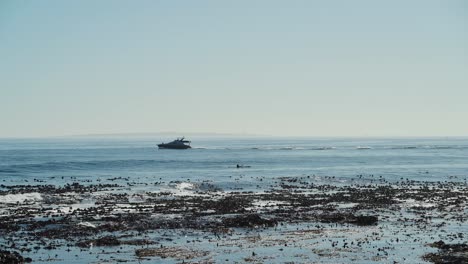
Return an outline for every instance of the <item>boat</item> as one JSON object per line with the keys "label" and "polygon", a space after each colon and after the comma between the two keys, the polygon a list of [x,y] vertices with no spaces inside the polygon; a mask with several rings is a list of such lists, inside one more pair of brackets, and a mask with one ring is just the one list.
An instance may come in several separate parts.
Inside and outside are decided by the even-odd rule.
{"label": "boat", "polygon": [[191,148],[190,143],[192,142],[184,139],[186,138],[183,137],[182,138],[178,138],[171,142],[158,144],[158,147],[161,149],[187,149]]}

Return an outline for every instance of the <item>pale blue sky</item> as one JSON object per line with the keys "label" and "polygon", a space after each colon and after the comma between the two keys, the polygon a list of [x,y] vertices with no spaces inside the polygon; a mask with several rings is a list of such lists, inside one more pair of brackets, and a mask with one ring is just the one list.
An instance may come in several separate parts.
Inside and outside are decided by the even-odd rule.
{"label": "pale blue sky", "polygon": [[50,1],[2,0],[0,4],[0,137],[21,136],[45,136],[99,133],[151,132],[166,131],[236,133],[240,132],[290,136],[468,136],[468,3],[462,0],[322,1],[217,1],[93,1]]}

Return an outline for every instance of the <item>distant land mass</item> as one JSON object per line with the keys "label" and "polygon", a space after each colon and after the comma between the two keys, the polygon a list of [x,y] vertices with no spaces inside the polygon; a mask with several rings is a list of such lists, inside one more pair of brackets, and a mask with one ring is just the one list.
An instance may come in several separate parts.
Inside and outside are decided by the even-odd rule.
{"label": "distant land mass", "polygon": [[71,135],[68,137],[163,137],[222,137],[270,137],[271,135],[258,134],[250,133],[224,133],[202,132],[180,132],[167,131],[163,132],[155,132],[133,133],[99,133],[87,134]]}

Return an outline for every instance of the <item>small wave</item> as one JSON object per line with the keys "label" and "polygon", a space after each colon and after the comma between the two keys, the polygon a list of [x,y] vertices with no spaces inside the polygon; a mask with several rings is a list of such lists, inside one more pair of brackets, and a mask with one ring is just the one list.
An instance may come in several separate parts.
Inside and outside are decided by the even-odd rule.
{"label": "small wave", "polygon": [[455,146],[434,146],[431,148],[436,149],[455,149],[459,147]]}
{"label": "small wave", "polygon": [[293,150],[297,148],[294,147],[283,147],[279,148],[279,150]]}
{"label": "small wave", "polygon": [[327,146],[323,147],[303,147],[290,146],[286,147],[253,147],[248,149],[255,150],[285,150],[289,151],[294,150],[332,150],[337,148],[335,147],[331,147]]}
{"label": "small wave", "polygon": [[167,185],[171,188],[170,192],[174,194],[174,195],[187,196],[197,195],[197,193],[202,192],[213,192],[222,191],[222,189],[210,183],[205,182],[201,183],[184,182],[176,181],[177,182],[172,182]]}
{"label": "small wave", "polygon": [[254,150],[281,150],[281,148],[267,147],[252,147],[249,149]]}
{"label": "small wave", "polygon": [[332,150],[337,148],[335,147],[320,147],[316,148],[312,148],[311,150]]}
{"label": "small wave", "polygon": [[356,149],[361,150],[365,150],[372,149],[372,147],[368,146],[357,146]]}
{"label": "small wave", "polygon": [[19,172],[17,170],[9,169],[0,169],[0,173],[14,173]]}
{"label": "small wave", "polygon": [[421,146],[421,148],[428,149],[468,149],[468,146],[464,145],[424,145],[426,146]]}
{"label": "small wave", "polygon": [[168,184],[169,190],[165,190],[175,195],[184,196],[189,196],[194,194],[194,189],[195,191],[196,187],[194,183],[184,182],[177,181],[175,182],[171,182]]}
{"label": "small wave", "polygon": [[[143,166],[148,165],[160,163],[164,163],[181,162],[174,160],[160,160],[146,159],[148,160],[140,159],[121,159],[119,160],[106,160],[84,161],[74,161],[52,162],[37,163],[23,164],[17,164],[4,166],[0,170],[0,172],[7,172],[11,173],[25,172],[53,171],[72,170],[84,170],[104,168],[123,168]],[[188,162],[195,162],[193,161],[185,161]]]}
{"label": "small wave", "polygon": [[384,147],[387,149],[403,150],[412,149],[468,149],[468,146],[461,146],[439,145],[408,145],[404,146],[394,146]]}
{"label": "small wave", "polygon": [[420,147],[416,146],[391,146],[393,147],[389,147],[389,149],[401,150],[410,149],[417,149]]}
{"label": "small wave", "polygon": [[194,190],[196,187],[197,186],[193,183],[185,182],[181,182],[177,184],[176,184],[175,188],[182,191],[185,190]]}
{"label": "small wave", "polygon": [[36,193],[13,194],[9,194],[0,196],[0,203],[11,204],[18,203],[16,202],[22,203],[28,201],[38,201],[43,199],[40,193],[34,192]]}
{"label": "small wave", "polygon": [[85,227],[96,228],[96,225],[93,224],[89,222],[81,222],[77,224],[77,225]]}

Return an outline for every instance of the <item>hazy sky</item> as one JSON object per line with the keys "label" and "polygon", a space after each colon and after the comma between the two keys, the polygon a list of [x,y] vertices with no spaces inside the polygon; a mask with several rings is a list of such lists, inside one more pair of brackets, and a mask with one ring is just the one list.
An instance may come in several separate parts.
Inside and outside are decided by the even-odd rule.
{"label": "hazy sky", "polygon": [[0,137],[21,136],[44,136],[98,133],[153,132],[159,131],[253,133],[276,135],[315,136],[457,136],[468,135],[468,4],[465,0],[319,1],[259,1],[253,0],[237,1],[119,1],[115,0],[51,1],[2,0],[0,4]]}

